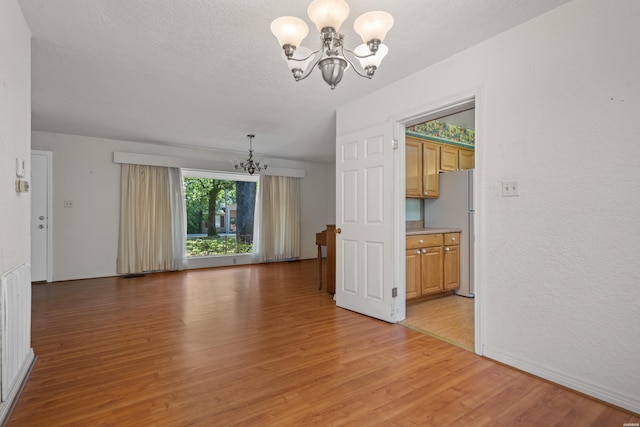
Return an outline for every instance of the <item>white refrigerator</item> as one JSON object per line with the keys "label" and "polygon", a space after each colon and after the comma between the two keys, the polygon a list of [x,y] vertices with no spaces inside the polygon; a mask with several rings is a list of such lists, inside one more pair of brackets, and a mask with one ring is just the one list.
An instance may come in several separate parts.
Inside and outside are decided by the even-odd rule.
{"label": "white refrigerator", "polygon": [[438,199],[426,199],[424,205],[424,227],[457,228],[461,229],[460,244],[460,287],[455,293],[467,297],[474,297],[473,256],[473,248],[475,240],[474,225],[475,203],[473,192],[473,185],[475,177],[475,169],[452,172],[439,173],[440,195]]}

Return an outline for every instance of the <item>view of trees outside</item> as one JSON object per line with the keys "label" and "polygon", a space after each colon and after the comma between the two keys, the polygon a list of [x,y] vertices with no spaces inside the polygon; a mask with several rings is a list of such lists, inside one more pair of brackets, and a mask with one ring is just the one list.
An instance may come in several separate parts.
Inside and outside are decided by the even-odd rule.
{"label": "view of trees outside", "polygon": [[234,254],[252,252],[254,216],[257,183],[253,182],[183,176],[187,221],[187,257],[193,257]]}

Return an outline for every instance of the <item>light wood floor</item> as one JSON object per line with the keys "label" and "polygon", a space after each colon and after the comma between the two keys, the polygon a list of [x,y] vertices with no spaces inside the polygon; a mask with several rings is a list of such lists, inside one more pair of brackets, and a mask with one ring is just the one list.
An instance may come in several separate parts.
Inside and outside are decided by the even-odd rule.
{"label": "light wood floor", "polygon": [[407,306],[406,319],[401,323],[418,331],[426,333],[474,352],[474,299],[456,295],[444,297]]}
{"label": "light wood floor", "polygon": [[640,418],[402,326],[389,324],[336,307],[326,290],[318,291],[315,260],[167,273],[127,279],[109,278],[33,286],[33,347],[39,359],[7,425],[12,426],[286,426],[290,425],[419,426],[621,426],[626,422],[640,422]]}

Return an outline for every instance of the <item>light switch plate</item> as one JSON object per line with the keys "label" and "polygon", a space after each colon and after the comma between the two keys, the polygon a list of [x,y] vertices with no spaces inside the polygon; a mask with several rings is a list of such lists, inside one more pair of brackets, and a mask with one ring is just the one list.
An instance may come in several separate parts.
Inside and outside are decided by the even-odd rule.
{"label": "light switch plate", "polygon": [[16,158],[16,177],[21,178],[25,177],[25,160],[21,158]]}
{"label": "light switch plate", "polygon": [[518,182],[516,181],[503,181],[502,184],[502,197],[510,197],[519,196],[519,189]]}

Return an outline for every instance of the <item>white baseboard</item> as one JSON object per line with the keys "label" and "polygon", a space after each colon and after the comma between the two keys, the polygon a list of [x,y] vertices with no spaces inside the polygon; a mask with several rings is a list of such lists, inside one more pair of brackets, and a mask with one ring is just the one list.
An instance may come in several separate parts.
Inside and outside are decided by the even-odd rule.
{"label": "white baseboard", "polygon": [[36,359],[32,348],[30,348],[19,371],[18,375],[11,387],[7,398],[4,402],[0,402],[0,425],[4,426],[6,423],[17,401],[35,363]]}
{"label": "white baseboard", "polygon": [[484,347],[483,356],[505,364],[571,389],[635,413],[640,413],[640,396],[633,396],[625,395],[598,385],[586,382],[566,375],[522,358],[508,354],[486,345]]}

